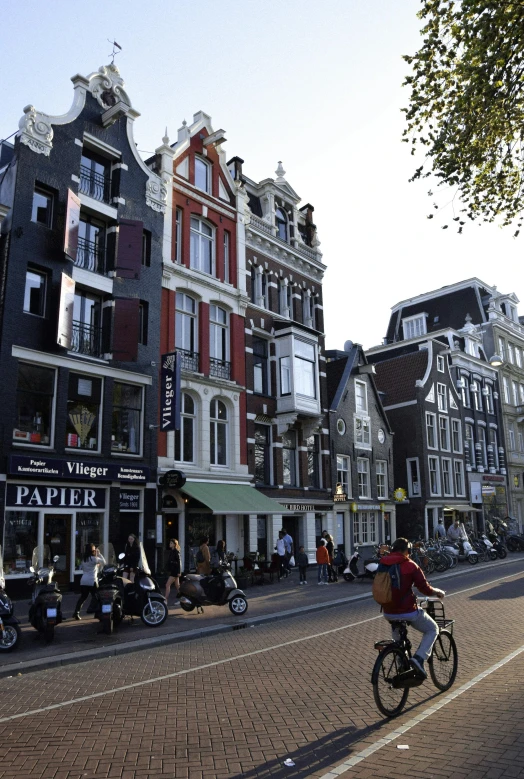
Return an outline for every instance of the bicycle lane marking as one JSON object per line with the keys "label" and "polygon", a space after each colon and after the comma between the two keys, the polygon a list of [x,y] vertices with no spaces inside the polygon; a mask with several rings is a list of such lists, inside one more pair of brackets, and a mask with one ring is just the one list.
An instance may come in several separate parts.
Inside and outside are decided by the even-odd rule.
{"label": "bicycle lane marking", "polygon": [[320,779],[336,779],[374,753],[386,746],[441,709],[449,703],[515,658],[524,652],[524,645],[523,645],[489,668],[479,674],[456,690],[448,694],[445,698],[429,707],[414,717],[405,724],[394,730],[389,734],[321,776]]}
{"label": "bicycle lane marking", "polygon": [[[68,706],[100,698],[129,690],[195,673],[239,660],[245,659],[300,643],[304,641],[312,640],[365,624],[374,620],[383,619],[382,613],[376,616],[299,638],[267,647],[182,670],[118,687],[79,697],[58,703],[38,708],[0,718],[0,724],[25,717],[36,715]],[[523,574],[519,572],[471,587],[446,596],[449,597],[496,583]]]}

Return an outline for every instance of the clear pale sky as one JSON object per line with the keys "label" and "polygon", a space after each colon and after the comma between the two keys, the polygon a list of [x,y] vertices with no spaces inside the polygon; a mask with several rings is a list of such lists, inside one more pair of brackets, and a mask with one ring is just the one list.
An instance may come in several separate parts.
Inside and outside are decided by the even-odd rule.
{"label": "clear pale sky", "polygon": [[442,221],[426,219],[432,211],[428,182],[407,183],[415,164],[400,136],[409,92],[401,86],[407,68],[400,55],[414,52],[419,44],[418,0],[175,0],[140,2],[136,0],[91,1],[86,7],[63,0],[45,3],[22,0],[2,4],[0,61],[1,89],[0,138],[13,134],[26,104],[52,115],[66,113],[72,103],[71,75],[91,73],[108,62],[113,38],[124,48],[115,58],[134,106],[141,114],[134,124],[138,148],[148,154],[160,144],[166,126],[173,142],[183,119],[190,123],[195,112],[202,109],[212,117],[214,129],[226,129],[226,158],[238,155],[245,160],[244,172],[255,180],[273,176],[279,159],[283,161],[287,180],[305,202],[313,203],[325,265],[324,294],[326,340],[328,348],[341,348],[348,338],[369,347],[380,342],[386,330],[390,307],[402,299],[473,276],[523,297],[521,261],[524,237],[512,239],[512,229],[472,225],[460,236],[454,226],[443,231]]}

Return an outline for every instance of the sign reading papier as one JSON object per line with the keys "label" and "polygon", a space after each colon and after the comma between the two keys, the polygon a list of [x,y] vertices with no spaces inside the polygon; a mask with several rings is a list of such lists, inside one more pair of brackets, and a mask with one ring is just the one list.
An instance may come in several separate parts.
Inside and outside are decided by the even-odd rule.
{"label": "sign reading papier", "polygon": [[105,508],[105,500],[106,490],[102,488],[55,486],[36,486],[28,484],[8,484],[6,490],[6,505],[12,507],[31,507],[35,508],[42,507],[80,508],[85,510],[97,508],[98,509]]}
{"label": "sign reading papier", "polygon": [[177,352],[162,354],[161,363],[161,393],[160,426],[161,431],[165,432],[180,429],[180,377],[181,369],[180,356]]}

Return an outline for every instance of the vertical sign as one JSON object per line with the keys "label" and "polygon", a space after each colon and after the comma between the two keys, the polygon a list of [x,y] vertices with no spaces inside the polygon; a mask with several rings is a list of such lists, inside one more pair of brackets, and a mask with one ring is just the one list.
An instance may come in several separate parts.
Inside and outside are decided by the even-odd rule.
{"label": "vertical sign", "polygon": [[57,343],[61,346],[69,350],[72,346],[73,326],[73,313],[75,290],[75,281],[69,276],[62,272],[61,277],[61,281],[59,313],[57,339]]}
{"label": "vertical sign", "polygon": [[176,352],[162,355],[161,366],[161,400],[160,423],[160,429],[165,432],[180,429],[180,355]]}

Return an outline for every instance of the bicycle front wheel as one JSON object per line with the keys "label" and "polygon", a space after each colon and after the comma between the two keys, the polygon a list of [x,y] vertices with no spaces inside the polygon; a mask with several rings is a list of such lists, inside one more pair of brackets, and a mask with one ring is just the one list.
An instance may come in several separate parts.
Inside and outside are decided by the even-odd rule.
{"label": "bicycle front wheel", "polygon": [[454,637],[446,630],[442,630],[437,637],[433,647],[432,654],[428,662],[431,679],[436,687],[441,691],[446,691],[451,687],[455,680],[458,667],[458,655]]}
{"label": "bicycle front wheel", "polygon": [[402,711],[409,693],[409,688],[395,688],[392,681],[400,674],[409,669],[409,665],[405,653],[397,646],[389,646],[380,652],[373,668],[372,677],[373,693],[376,704],[381,713],[388,717],[395,717]]}

